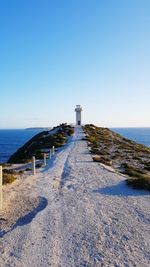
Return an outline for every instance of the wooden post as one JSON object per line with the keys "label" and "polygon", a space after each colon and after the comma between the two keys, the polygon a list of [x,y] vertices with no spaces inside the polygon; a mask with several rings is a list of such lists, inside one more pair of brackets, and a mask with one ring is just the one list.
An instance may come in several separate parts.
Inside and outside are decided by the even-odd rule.
{"label": "wooden post", "polygon": [[34,176],[36,172],[35,165],[35,156],[33,156],[32,159],[32,173]]}
{"label": "wooden post", "polygon": [[44,153],[44,166],[46,166],[46,153]]}
{"label": "wooden post", "polygon": [[2,176],[2,166],[0,166],[0,208],[2,211],[3,205],[3,198],[2,185],[2,179],[3,181]]}
{"label": "wooden post", "polygon": [[49,159],[51,159],[52,155],[52,150],[50,148],[49,155]]}
{"label": "wooden post", "polygon": [[55,153],[55,147],[53,145],[52,150],[52,155],[56,154]]}

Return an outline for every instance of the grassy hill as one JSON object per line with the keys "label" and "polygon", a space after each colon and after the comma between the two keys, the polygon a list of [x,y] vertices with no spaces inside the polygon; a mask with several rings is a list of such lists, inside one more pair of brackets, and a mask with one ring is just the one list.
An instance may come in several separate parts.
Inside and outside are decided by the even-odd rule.
{"label": "grassy hill", "polygon": [[69,136],[73,134],[74,133],[74,129],[70,125],[64,124],[58,125],[60,126],[55,127],[51,130],[41,132],[36,135],[20,148],[9,158],[8,163],[25,163],[31,160],[31,159],[34,154],[36,158],[39,159],[43,158],[43,154],[44,152],[49,150],[53,145],[56,148],[63,146],[67,141]]}
{"label": "grassy hill", "polygon": [[128,175],[127,184],[135,188],[148,189],[150,192],[150,149],[142,144],[138,144],[135,142],[123,137],[120,135],[106,128],[98,127],[92,124],[84,125],[84,129],[90,150],[92,154],[93,160],[104,164],[112,167],[122,173]]}

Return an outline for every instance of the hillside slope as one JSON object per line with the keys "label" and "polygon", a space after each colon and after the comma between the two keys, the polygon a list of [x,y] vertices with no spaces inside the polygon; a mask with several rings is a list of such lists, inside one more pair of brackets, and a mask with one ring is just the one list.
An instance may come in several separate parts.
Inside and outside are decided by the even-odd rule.
{"label": "hillside slope", "polygon": [[9,158],[8,163],[24,163],[30,161],[31,161],[33,154],[38,159],[44,158],[43,157],[43,152],[48,152],[52,146],[55,146],[55,148],[63,146],[67,141],[68,137],[68,136],[72,135],[74,131],[73,129],[74,128],[69,125],[65,124],[58,125],[60,126],[55,127],[51,130],[44,131],[39,133],[36,135],[30,140],[20,148]]}
{"label": "hillside slope", "polygon": [[120,135],[106,128],[98,127],[94,125],[90,124],[83,127],[86,134],[86,138],[88,142],[89,147],[93,157],[93,160],[104,164],[112,167],[120,172],[126,174],[131,178],[127,179],[127,184],[132,186],[136,188],[147,189],[150,191],[150,148],[147,147],[141,144],[138,144],[135,142],[123,137]]}

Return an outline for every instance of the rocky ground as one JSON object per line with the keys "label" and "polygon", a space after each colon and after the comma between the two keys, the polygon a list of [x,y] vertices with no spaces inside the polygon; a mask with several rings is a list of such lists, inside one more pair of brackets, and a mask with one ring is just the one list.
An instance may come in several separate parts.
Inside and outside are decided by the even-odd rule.
{"label": "rocky ground", "polygon": [[110,266],[118,267],[127,266],[133,266],[146,267],[150,266],[150,214],[149,207],[150,195],[148,191],[134,190],[126,186],[125,181],[125,177],[97,162],[93,162],[91,155],[87,146],[87,142],[81,128],[77,127],[74,136],[64,148],[55,155],[52,159],[47,161],[47,166],[38,170],[35,176],[24,174],[12,184],[4,187],[4,209],[1,215],[0,248],[1,253],[0,262],[0,266],[23,267],[29,266],[38,267],[72,267],[87,266],[85,267]]}

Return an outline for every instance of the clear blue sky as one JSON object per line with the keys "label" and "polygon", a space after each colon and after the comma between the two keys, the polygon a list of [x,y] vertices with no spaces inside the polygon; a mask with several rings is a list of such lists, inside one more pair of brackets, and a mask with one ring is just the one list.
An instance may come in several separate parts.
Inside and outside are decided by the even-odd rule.
{"label": "clear blue sky", "polygon": [[19,128],[35,126],[51,126],[63,122],[75,122],[74,106],[80,103],[83,107],[83,123],[94,123],[100,126],[114,127],[133,126],[150,126],[150,0],[144,0],[0,0],[0,111],[0,128]]}

